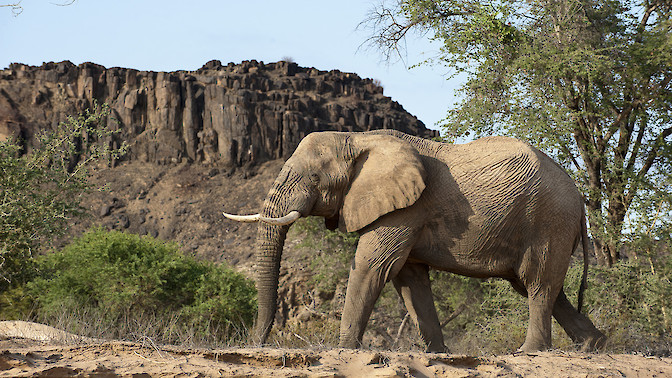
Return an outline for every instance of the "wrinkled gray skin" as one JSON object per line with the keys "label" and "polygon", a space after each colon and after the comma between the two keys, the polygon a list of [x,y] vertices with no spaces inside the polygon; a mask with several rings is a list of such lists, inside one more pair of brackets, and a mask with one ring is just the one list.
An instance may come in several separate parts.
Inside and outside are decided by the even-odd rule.
{"label": "wrinkled gray skin", "polygon": [[[446,351],[431,291],[428,273],[429,267],[471,277],[500,277],[509,281],[515,290],[528,298],[529,320],[526,338],[520,350],[529,352],[548,349],[551,345],[551,316],[555,317],[573,341],[586,350],[593,350],[604,345],[605,336],[582,314],[572,306],[562,290],[571,255],[581,240],[587,250],[583,200],[572,180],[558,165],[540,151],[518,140],[502,137],[484,138],[461,146],[429,141],[394,131],[385,130],[365,133],[320,132],[308,135],[286,163],[267,196],[261,215],[280,218],[295,209],[305,216],[324,216],[328,226],[350,232],[357,231],[361,236],[351,268],[340,329],[340,347],[359,348],[369,316],[385,283],[391,280],[419,329],[429,352]],[[260,223],[258,238],[258,315],[255,333],[258,341],[264,342],[271,329],[276,309],[279,270],[284,241],[289,226],[276,226]]]}

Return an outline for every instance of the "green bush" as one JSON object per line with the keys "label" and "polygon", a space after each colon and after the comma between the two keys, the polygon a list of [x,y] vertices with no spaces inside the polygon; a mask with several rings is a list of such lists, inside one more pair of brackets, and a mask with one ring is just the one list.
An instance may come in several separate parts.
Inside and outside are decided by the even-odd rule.
{"label": "green bush", "polygon": [[39,133],[30,154],[23,154],[22,141],[11,139],[0,142],[0,293],[26,282],[36,273],[33,260],[34,252],[47,244],[51,237],[61,235],[66,229],[71,219],[85,213],[79,202],[80,196],[93,188],[88,179],[88,170],[92,165],[114,161],[127,149],[123,142],[119,148],[111,148],[109,141],[118,131],[113,130],[109,106],[95,104],[76,117],[68,117],[66,122],[61,123],[51,131]]}
{"label": "green bush", "polygon": [[617,352],[640,352],[650,354],[669,354],[672,350],[672,315],[671,311],[672,297],[672,285],[671,281],[672,256],[667,255],[659,260],[658,269],[655,269],[652,262],[645,259],[622,261],[610,268],[602,267],[592,267],[586,299],[588,313],[598,328],[602,329],[608,336],[608,349]]}
{"label": "green bush", "polygon": [[[152,317],[166,319],[175,318],[171,326],[194,327],[196,331],[204,333],[217,332],[222,338],[251,325],[256,309],[256,293],[253,283],[242,275],[226,267],[199,261],[180,252],[177,245],[160,241],[156,239],[115,231],[97,229],[88,232],[61,250],[38,259],[39,274],[35,279],[3,296],[5,302],[20,290],[35,303],[34,316],[41,321],[51,324],[65,312],[81,311],[87,309],[102,316],[102,321],[111,326],[134,319]],[[13,314],[2,313],[6,317]]]}

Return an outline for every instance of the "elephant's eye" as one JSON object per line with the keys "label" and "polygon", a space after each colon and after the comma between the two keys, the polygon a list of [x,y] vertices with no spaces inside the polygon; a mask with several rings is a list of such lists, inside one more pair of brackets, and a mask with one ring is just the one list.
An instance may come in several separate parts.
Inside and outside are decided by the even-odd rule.
{"label": "elephant's eye", "polygon": [[313,173],[310,175],[311,181],[316,182],[316,183],[320,181],[319,178],[319,174],[317,173]]}

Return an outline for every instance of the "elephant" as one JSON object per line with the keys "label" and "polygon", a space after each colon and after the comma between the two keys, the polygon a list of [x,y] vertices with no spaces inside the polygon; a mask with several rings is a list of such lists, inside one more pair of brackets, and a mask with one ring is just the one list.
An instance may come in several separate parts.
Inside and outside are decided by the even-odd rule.
{"label": "elephant", "polygon": [[[572,179],[559,165],[541,151],[520,140],[499,136],[482,138],[465,144],[454,144],[431,141],[389,129],[366,132],[314,132],[305,137],[284,165],[269,191],[259,214],[247,215],[223,214],[232,220],[258,223],[257,262],[258,315],[253,333],[262,344],[267,339],[275,316],[280,263],[286,234],[292,222],[306,216],[324,217],[327,228],[359,233],[360,237],[350,270],[341,322],[339,348],[360,348],[367,321],[384,285],[391,280],[419,330],[428,352],[447,352],[433,299],[428,272],[430,268],[478,278],[498,277],[509,281],[515,290],[528,298],[529,319],[525,341],[519,350],[523,352],[541,351],[551,347],[551,316],[555,318],[572,340],[584,350],[595,350],[603,346],[606,338],[580,310],[587,272],[589,242],[586,229],[584,202]],[[583,247],[584,268],[577,309],[570,303],[562,288],[571,257],[580,241]]]}

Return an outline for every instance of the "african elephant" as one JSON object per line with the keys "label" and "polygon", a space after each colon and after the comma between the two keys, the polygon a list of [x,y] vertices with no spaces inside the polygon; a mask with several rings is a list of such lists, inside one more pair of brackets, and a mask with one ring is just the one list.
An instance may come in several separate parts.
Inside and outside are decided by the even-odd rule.
{"label": "african elephant", "polygon": [[583,200],[572,180],[561,167],[540,151],[521,141],[505,137],[488,137],[461,145],[436,142],[389,130],[362,133],[318,132],[305,137],[283,167],[268,194],[260,214],[245,216],[225,215],[232,219],[247,222],[261,221],[258,229],[257,282],[259,307],[255,335],[264,343],[271,329],[276,309],[279,270],[284,241],[290,224],[300,216],[324,216],[328,227],[359,233],[360,238],[350,272],[340,330],[340,347],[359,348],[372,309],[385,283],[391,280],[420,331],[429,351],[445,351],[444,342],[431,291],[428,270],[432,268],[472,277],[499,277],[510,281],[516,291],[528,297],[529,320],[526,338],[520,349],[526,352],[542,350],[551,347],[551,314],[574,341],[588,351],[604,345],[605,337],[585,315],[572,306],[563,291],[563,282],[574,250],[582,240],[584,253],[584,272],[580,297],[585,287],[588,249]]}

